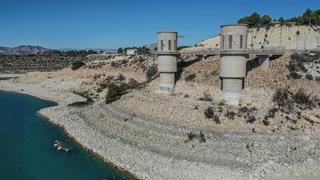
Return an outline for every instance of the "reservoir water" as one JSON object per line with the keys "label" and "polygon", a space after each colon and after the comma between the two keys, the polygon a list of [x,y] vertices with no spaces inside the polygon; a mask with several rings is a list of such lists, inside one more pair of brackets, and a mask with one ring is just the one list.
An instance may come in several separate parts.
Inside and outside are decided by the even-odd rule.
{"label": "reservoir water", "polygon": [[[0,91],[0,180],[54,180],[58,179],[69,180],[81,180],[124,179],[133,179],[132,177],[97,159],[78,145],[71,139],[67,137],[61,129],[53,125],[46,120],[38,116],[36,112],[40,109],[45,107],[54,106],[55,103],[42,100],[29,96],[25,95]],[[68,147],[72,149],[69,153],[58,151],[52,147],[55,140],[61,141]]]}

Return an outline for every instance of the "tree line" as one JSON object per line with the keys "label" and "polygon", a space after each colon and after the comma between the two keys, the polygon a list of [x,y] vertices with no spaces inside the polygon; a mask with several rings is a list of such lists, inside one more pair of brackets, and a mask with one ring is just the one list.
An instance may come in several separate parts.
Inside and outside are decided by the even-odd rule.
{"label": "tree line", "polygon": [[126,50],[133,49],[137,49],[137,54],[141,55],[146,54],[150,54],[150,49],[145,47],[126,47],[124,48],[118,48],[117,53],[120,54],[124,54],[128,51]]}
{"label": "tree line", "polygon": [[320,9],[316,10],[307,9],[302,15],[286,19],[282,17],[278,19],[272,19],[269,15],[265,15],[261,16],[259,13],[255,12],[250,15],[251,16],[246,16],[239,19],[238,22],[240,24],[248,24],[250,28],[251,27],[267,26],[271,25],[272,20],[273,21],[277,21],[282,25],[286,25],[290,22],[296,23],[296,25],[320,25]]}

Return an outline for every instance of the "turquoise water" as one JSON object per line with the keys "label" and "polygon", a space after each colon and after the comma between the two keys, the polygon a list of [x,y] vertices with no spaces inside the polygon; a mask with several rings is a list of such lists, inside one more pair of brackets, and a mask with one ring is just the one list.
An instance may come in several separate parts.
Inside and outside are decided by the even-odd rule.
{"label": "turquoise water", "polygon": [[[87,152],[65,135],[62,130],[53,125],[46,120],[39,117],[36,113],[39,109],[55,105],[55,103],[41,100],[30,96],[19,94],[0,91],[0,180],[54,180],[58,179],[69,180],[86,180],[119,179],[132,179],[131,177],[107,165]],[[60,152],[56,150],[52,146],[55,140],[59,140],[72,149],[71,153]]]}

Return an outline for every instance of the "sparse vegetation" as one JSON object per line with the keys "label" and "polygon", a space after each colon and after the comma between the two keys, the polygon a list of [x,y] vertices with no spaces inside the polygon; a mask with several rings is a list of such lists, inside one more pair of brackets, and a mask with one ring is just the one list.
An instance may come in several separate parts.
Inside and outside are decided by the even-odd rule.
{"label": "sparse vegetation", "polygon": [[187,142],[193,141],[194,137],[195,139],[197,135],[192,132],[188,132],[190,133],[187,133],[187,138],[188,136]]}
{"label": "sparse vegetation", "polygon": [[272,108],[274,109],[270,109],[267,114],[264,118],[266,120],[268,120],[269,118],[273,118],[271,119],[275,118],[275,116],[278,111],[278,109],[276,108]]}
{"label": "sparse vegetation", "polygon": [[205,111],[204,113],[206,118],[208,119],[213,118],[214,118],[214,112],[213,107],[208,107]]}
{"label": "sparse vegetation", "polygon": [[124,81],[126,79],[124,75],[120,73],[117,78],[118,81]]}
{"label": "sparse vegetation", "polygon": [[71,68],[72,70],[76,70],[80,68],[81,68],[81,67],[86,65],[84,62],[80,61],[74,61],[76,62],[72,62]]}
{"label": "sparse vegetation", "polygon": [[185,140],[185,143],[191,142],[195,140],[196,139],[200,140],[199,141],[199,143],[205,143],[206,141],[206,139],[204,134],[201,130],[199,134],[198,134],[191,132],[187,133],[187,140]]}
{"label": "sparse vegetation", "polygon": [[193,74],[188,74],[190,75],[186,76],[185,80],[188,81],[192,81],[196,78],[196,74],[195,73],[191,73]]}
{"label": "sparse vegetation", "polygon": [[107,104],[112,103],[112,102],[117,100],[121,98],[120,97],[126,93],[128,89],[128,85],[127,85],[124,83],[123,82],[120,86],[115,84],[110,84],[108,87],[108,92],[106,96],[106,102]]}
{"label": "sparse vegetation", "polygon": [[157,68],[158,67],[154,66],[150,68],[149,68],[146,73],[147,81],[151,81],[152,80],[156,77],[158,73]]}
{"label": "sparse vegetation", "polygon": [[248,123],[252,123],[251,124],[255,122],[256,121],[256,117],[254,116],[249,116],[246,122]]}
{"label": "sparse vegetation", "polygon": [[236,113],[232,111],[228,110],[225,115],[229,120],[234,120],[234,119],[236,115]]}
{"label": "sparse vegetation", "polygon": [[297,92],[292,95],[292,98],[294,102],[300,105],[304,105],[309,107],[313,107],[314,105],[313,99],[312,98],[312,94],[309,94],[304,91],[306,90],[301,89],[300,88]]}
{"label": "sparse vegetation", "polygon": [[313,76],[311,74],[307,74],[306,77],[307,80],[313,80]]}
{"label": "sparse vegetation", "polygon": [[263,125],[268,126],[270,125],[270,122],[267,120],[265,119],[261,122],[263,122]]}
{"label": "sparse vegetation", "polygon": [[308,80],[312,80],[316,79],[318,73],[319,75],[320,73],[320,71],[317,71],[317,65],[320,61],[320,53],[293,53],[290,58],[290,61],[288,66],[287,66],[290,73],[289,76],[289,78],[295,79],[299,79],[303,77],[304,77]]}
{"label": "sparse vegetation", "polygon": [[273,97],[273,100],[278,106],[283,108],[283,107],[288,110],[292,110],[294,107],[295,106],[299,105],[298,109],[311,108],[312,108],[316,106],[317,104],[317,100],[320,99],[316,96],[314,96],[310,93],[305,92],[305,90],[304,89],[300,89],[296,92],[295,93],[291,92],[288,88],[279,88],[281,89],[277,89]]}
{"label": "sparse vegetation", "polygon": [[290,92],[288,88],[278,88],[280,89],[276,89],[276,91],[274,95],[273,96],[273,102],[274,102],[279,106],[284,106],[288,104],[289,102],[290,104],[290,97],[289,99],[290,93]]}
{"label": "sparse vegetation", "polygon": [[201,130],[199,136],[200,136],[199,141],[201,143],[205,143],[206,141],[206,139],[204,134]]}
{"label": "sparse vegetation", "polygon": [[203,97],[200,97],[199,100],[202,101],[206,101],[211,102],[213,100],[210,94],[209,94],[205,92],[203,93]]}
{"label": "sparse vegetation", "polygon": [[289,73],[289,77],[291,77],[293,79],[301,79],[302,77],[302,75],[298,74],[298,73],[294,71]]}
{"label": "sparse vegetation", "polygon": [[138,87],[139,86],[139,82],[136,80],[132,78],[130,78],[128,82],[128,85],[130,89],[134,89]]}
{"label": "sparse vegetation", "polygon": [[214,115],[213,119],[216,124],[221,124],[221,122],[219,116],[215,115]]}
{"label": "sparse vegetation", "polygon": [[245,106],[243,108],[242,106],[239,110],[239,112],[243,113],[247,113],[249,110],[249,108]]}

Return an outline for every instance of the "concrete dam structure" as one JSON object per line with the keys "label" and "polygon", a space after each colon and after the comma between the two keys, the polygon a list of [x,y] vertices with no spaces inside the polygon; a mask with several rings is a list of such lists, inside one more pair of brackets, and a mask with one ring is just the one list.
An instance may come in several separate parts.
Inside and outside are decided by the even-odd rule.
{"label": "concrete dam structure", "polygon": [[247,37],[248,29],[247,25],[239,24],[234,25],[227,25],[221,26],[221,42],[220,47],[221,45],[220,56],[220,70],[221,88],[223,92],[224,99],[229,103],[233,104],[237,104],[240,99],[242,94],[242,90],[244,87],[244,79],[246,75],[246,65],[248,57],[249,56],[246,51],[247,47]]}
{"label": "concrete dam structure", "polygon": [[[250,49],[257,50],[268,50],[272,49],[283,48],[287,51],[320,51],[320,26],[278,26],[276,27],[268,27],[252,28],[248,29],[247,48],[249,51]],[[210,49],[220,49],[220,34],[211,38],[204,40],[197,44],[197,47],[186,48],[181,51],[186,52],[200,51]]]}
{"label": "concrete dam structure", "polygon": [[158,35],[158,53],[157,51],[158,59],[158,71],[160,74],[160,91],[163,92],[169,92],[173,91],[175,84],[175,74],[177,71],[177,56],[178,58],[177,45],[178,33],[176,32],[159,32]]}

